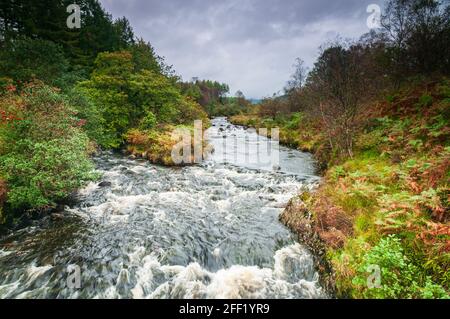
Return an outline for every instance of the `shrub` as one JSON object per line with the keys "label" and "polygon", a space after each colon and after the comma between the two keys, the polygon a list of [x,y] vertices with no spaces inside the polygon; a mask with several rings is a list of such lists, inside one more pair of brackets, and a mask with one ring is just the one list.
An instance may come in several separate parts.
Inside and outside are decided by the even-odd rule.
{"label": "shrub", "polygon": [[54,204],[82,185],[86,181],[94,178],[92,171],[93,166],[88,158],[88,137],[82,131],[79,124],[79,120],[75,117],[75,111],[68,106],[65,99],[55,90],[40,83],[34,83],[25,87],[20,96],[9,94],[0,99],[0,105],[9,112],[17,116],[18,120],[0,125],[1,144],[0,149],[0,169],[8,184],[9,190],[7,204],[14,209],[21,209],[38,208]]}
{"label": "shrub", "polygon": [[74,106],[77,114],[76,115],[80,120],[79,124],[83,129],[91,140],[96,142],[100,147],[108,148],[113,143],[115,136],[108,134],[104,117],[103,116],[98,107],[89,95],[89,91],[79,87],[75,87],[66,94],[67,98],[67,103]]}
{"label": "shrub", "polygon": [[149,111],[146,115],[141,121],[140,128],[144,130],[146,130],[151,129],[155,127],[157,123],[157,119],[153,112]]}
{"label": "shrub", "polygon": [[294,113],[289,121],[287,122],[286,127],[288,129],[294,130],[299,128],[300,123],[303,119],[303,114],[301,113]]}
{"label": "shrub", "polygon": [[[391,236],[381,239],[380,242],[364,255],[362,262],[359,266],[357,275],[353,281],[355,288],[354,295],[358,298],[449,298],[443,287],[433,283],[429,277],[422,276],[419,268],[405,255],[400,240],[393,235]],[[379,287],[369,288],[367,284],[368,273],[369,269],[374,266],[380,267],[381,282]]]}
{"label": "shrub", "polygon": [[188,98],[183,98],[181,101],[179,108],[180,108],[182,115],[181,124],[193,125],[195,120],[201,120],[205,126],[209,123],[209,122],[207,113],[206,113],[198,103]]}

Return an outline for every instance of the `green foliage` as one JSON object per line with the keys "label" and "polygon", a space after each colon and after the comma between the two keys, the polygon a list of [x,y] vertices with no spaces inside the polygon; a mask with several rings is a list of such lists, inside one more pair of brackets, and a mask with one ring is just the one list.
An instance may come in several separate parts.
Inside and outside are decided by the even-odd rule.
{"label": "green foliage", "polygon": [[37,208],[53,204],[62,199],[89,180],[95,177],[92,172],[93,167],[87,155],[88,145],[88,139],[78,126],[78,120],[75,116],[75,112],[66,103],[65,98],[49,87],[41,84],[34,84],[25,88],[20,97],[12,94],[3,97],[0,104],[11,113],[15,114],[17,118],[15,122],[3,124],[0,128],[1,143],[0,148],[0,171],[4,172],[4,176],[8,184],[9,190],[7,204],[14,209],[20,209]]}
{"label": "green foliage", "polygon": [[197,81],[193,82],[185,82],[179,84],[180,88],[182,94],[194,100],[202,106],[206,110],[208,114],[215,116],[222,115],[233,115],[238,113],[238,108],[240,104],[236,103],[238,99],[225,98],[225,94],[229,92],[229,88],[227,84],[220,83],[215,81],[205,80]]}
{"label": "green foliage", "polygon": [[[449,296],[442,287],[432,282],[429,277],[424,277],[417,266],[412,263],[405,255],[400,240],[394,236],[390,236],[381,240],[378,244],[365,254],[358,270],[358,274],[353,281],[356,289],[355,291],[356,297],[373,298],[449,298]],[[368,272],[369,267],[374,265],[380,268],[381,282],[379,287],[368,288],[367,284]]]}
{"label": "green foliage", "polygon": [[150,43],[146,43],[144,40],[140,39],[138,42],[132,45],[129,50],[131,51],[133,59],[133,63],[135,67],[135,71],[138,72],[144,70],[148,70],[157,73],[162,73],[161,63],[161,58],[157,56],[154,49]]}
{"label": "green foliage", "polygon": [[147,130],[151,129],[155,127],[157,123],[157,119],[155,115],[150,111],[144,116],[144,117],[141,121],[140,128],[143,130]]}
{"label": "green foliage", "polygon": [[107,149],[113,143],[114,137],[112,134],[107,131],[106,121],[97,105],[89,95],[89,90],[83,88],[78,86],[73,88],[66,94],[67,104],[72,106],[76,111],[76,115],[80,120],[80,124],[91,141],[93,141],[100,146]]}
{"label": "green foliage", "polygon": [[300,124],[304,119],[304,115],[301,113],[294,113],[291,117],[291,119],[286,123],[285,127],[288,129],[294,130],[299,128]]}
{"label": "green foliage", "polygon": [[147,47],[148,51],[143,52],[142,43],[140,43],[139,58],[135,59],[132,53],[128,51],[124,51],[100,54],[95,62],[95,67],[90,79],[79,84],[79,88],[97,108],[99,114],[98,119],[94,123],[102,122],[104,140],[99,143],[103,146],[116,148],[122,145],[124,134],[131,128],[141,126],[142,129],[149,129],[154,127],[158,124],[178,124],[192,122],[197,119],[206,119],[205,114],[197,103],[183,96],[177,87],[173,84],[171,79],[155,70],[146,69],[147,67],[155,69],[156,57],[153,57],[153,63],[145,64],[141,59],[147,54],[153,54],[151,47]]}
{"label": "green foliage", "polygon": [[415,105],[421,108],[428,107],[432,105],[433,101],[433,99],[431,95],[424,93],[419,99],[418,103]]}
{"label": "green foliage", "polygon": [[396,100],[397,96],[395,95],[388,95],[386,98],[387,101],[391,103],[392,103]]}
{"label": "green foliage", "polygon": [[450,81],[449,79],[445,79],[438,85],[439,94],[441,94],[444,99],[446,99],[450,98]]}
{"label": "green foliage", "polygon": [[70,0],[42,0],[38,2],[31,0],[3,0],[0,9],[0,20],[7,23],[0,23],[0,31],[6,43],[22,36],[34,39],[50,41],[63,48],[66,58],[71,62],[72,66],[79,65],[86,67],[91,67],[94,60],[99,52],[122,50],[134,44],[134,35],[131,26],[126,18],[119,18],[114,22],[109,14],[105,12],[98,0],[77,0],[76,4],[80,5],[82,25],[80,29],[67,29],[66,20],[68,16],[66,7],[74,2]]}
{"label": "green foliage", "polygon": [[9,172],[6,177],[11,188],[8,194],[8,203],[14,208],[36,208],[54,204],[57,201],[63,199],[74,190],[83,185],[85,181],[90,180],[93,176],[90,172],[93,168],[86,156],[87,138],[80,133],[63,141],[57,139],[48,141],[40,142],[33,141],[28,139],[22,140],[16,145],[21,148],[10,152],[1,158],[1,168]]}
{"label": "green foliage", "polygon": [[64,55],[62,48],[56,44],[45,40],[22,38],[7,43],[4,49],[0,50],[0,74],[20,82],[26,82],[35,78],[40,79],[51,85],[57,84],[57,80],[61,78],[68,69],[69,65]]}
{"label": "green foliage", "polygon": [[416,140],[411,140],[407,143],[410,145],[415,149],[418,150],[423,146],[423,141],[419,139],[414,139]]}
{"label": "green foliage", "polygon": [[346,174],[346,172],[343,166],[334,166],[330,173],[332,177],[336,180],[340,178],[340,177],[344,177]]}
{"label": "green foliage", "polygon": [[180,112],[179,108],[182,98],[180,93],[167,77],[149,70],[143,70],[136,74],[132,74],[128,79],[128,89],[130,93],[129,102],[133,107],[132,123],[146,111],[150,111],[155,114],[159,122],[169,123],[173,123],[178,120]]}

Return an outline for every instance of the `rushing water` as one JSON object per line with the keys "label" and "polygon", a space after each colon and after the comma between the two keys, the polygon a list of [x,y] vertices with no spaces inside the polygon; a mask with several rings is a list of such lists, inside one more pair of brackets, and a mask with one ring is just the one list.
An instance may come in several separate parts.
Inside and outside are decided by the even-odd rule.
{"label": "rushing water", "polygon": [[[78,204],[66,208],[63,214],[46,218],[9,236],[0,242],[0,298],[313,298],[324,297],[310,253],[295,241],[293,236],[278,220],[278,215],[291,197],[302,187],[311,187],[319,180],[314,174],[314,164],[310,155],[281,147],[249,130],[231,125],[223,118],[214,119],[209,135],[210,142],[216,150],[208,160],[199,165],[181,168],[167,168],[153,165],[147,162],[105,152],[95,159],[98,171],[103,174],[103,184],[92,183],[78,193]],[[279,164],[266,160],[279,150]],[[260,155],[259,163],[250,160]],[[80,269],[80,282],[75,277]]]}

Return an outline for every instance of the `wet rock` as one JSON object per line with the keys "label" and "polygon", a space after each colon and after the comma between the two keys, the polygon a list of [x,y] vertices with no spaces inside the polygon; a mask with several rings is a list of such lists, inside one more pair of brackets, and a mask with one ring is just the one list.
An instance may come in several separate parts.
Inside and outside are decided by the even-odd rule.
{"label": "wet rock", "polygon": [[54,221],[62,220],[64,218],[64,214],[60,213],[55,213],[51,214],[51,219]]}
{"label": "wet rock", "polygon": [[315,268],[318,270],[321,285],[330,296],[335,296],[336,290],[334,273],[330,263],[326,256],[326,247],[324,242],[320,238],[317,232],[312,215],[299,196],[291,199],[279,218],[281,222],[298,236],[298,240],[302,245],[306,246],[313,255]]}
{"label": "wet rock", "polygon": [[112,185],[111,182],[105,181],[103,181],[97,185],[100,187],[108,187]]}

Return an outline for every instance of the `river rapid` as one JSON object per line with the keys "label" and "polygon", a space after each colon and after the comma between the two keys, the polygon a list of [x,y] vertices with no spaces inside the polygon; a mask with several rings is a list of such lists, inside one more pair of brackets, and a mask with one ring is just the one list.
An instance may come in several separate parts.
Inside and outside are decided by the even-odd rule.
{"label": "river rapid", "polygon": [[[96,169],[102,174],[101,181],[93,182],[78,192],[76,204],[65,208],[61,214],[49,216],[9,235],[0,241],[0,298],[321,298],[326,297],[318,282],[318,277],[311,254],[295,240],[295,236],[279,222],[278,216],[291,198],[303,188],[313,188],[319,182],[311,155],[283,147],[251,130],[232,125],[224,118],[215,118],[207,137],[215,152],[199,165],[178,168],[170,168],[153,165],[146,161],[106,152],[95,157]],[[273,161],[275,154],[279,160]]]}

